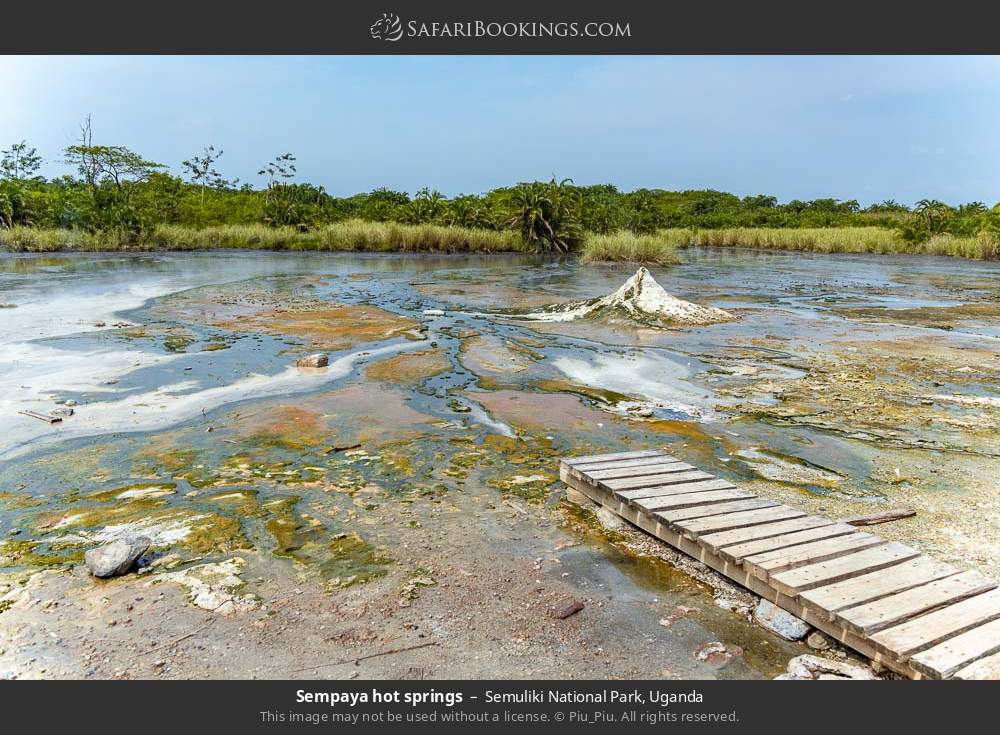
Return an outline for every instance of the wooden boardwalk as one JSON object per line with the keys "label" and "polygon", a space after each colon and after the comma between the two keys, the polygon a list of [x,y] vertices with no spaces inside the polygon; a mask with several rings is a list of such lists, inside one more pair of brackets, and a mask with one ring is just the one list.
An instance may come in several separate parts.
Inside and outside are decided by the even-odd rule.
{"label": "wooden boardwalk", "polygon": [[891,542],[847,524],[815,516],[751,493],[656,450],[566,458],[560,464],[561,480],[642,529],[695,558],[873,660],[914,679],[1000,679],[1000,592],[997,583],[974,571],[962,571],[928,557],[907,545]]}

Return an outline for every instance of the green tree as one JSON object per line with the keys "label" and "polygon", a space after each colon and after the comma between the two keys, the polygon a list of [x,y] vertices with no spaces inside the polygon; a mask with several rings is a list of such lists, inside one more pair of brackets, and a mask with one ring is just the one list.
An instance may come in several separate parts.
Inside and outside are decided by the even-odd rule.
{"label": "green tree", "polygon": [[7,179],[20,180],[34,177],[42,164],[42,158],[34,147],[29,147],[26,141],[22,140],[18,143],[12,144],[10,148],[0,152],[0,176]]}
{"label": "green tree", "polygon": [[124,146],[94,145],[91,120],[89,115],[81,127],[80,143],[67,147],[65,151],[65,162],[75,167],[90,194],[94,226],[98,229],[114,229],[137,233],[150,224],[141,220],[132,204],[133,196],[143,182],[147,181],[152,174],[166,166],[148,160]]}
{"label": "green tree", "polygon": [[192,184],[202,188],[202,201],[204,201],[204,192],[205,188],[222,189],[235,187],[240,179],[227,180],[216,170],[215,165],[225,152],[221,149],[217,151],[212,144],[203,149],[202,155],[195,155],[190,159],[182,161],[182,168],[187,174]]}
{"label": "green tree", "polygon": [[568,179],[558,182],[554,178],[548,183],[538,182],[522,183],[510,190],[507,199],[511,214],[507,225],[520,231],[525,241],[541,251],[567,252],[579,242],[581,233],[577,218],[579,210],[579,198],[577,192],[571,187],[572,181]]}

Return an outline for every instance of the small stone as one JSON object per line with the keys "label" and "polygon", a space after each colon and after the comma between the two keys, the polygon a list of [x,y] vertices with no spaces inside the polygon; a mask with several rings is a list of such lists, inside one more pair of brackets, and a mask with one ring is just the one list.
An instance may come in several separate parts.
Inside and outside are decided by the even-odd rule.
{"label": "small stone", "polygon": [[765,599],[761,599],[754,612],[754,618],[759,624],[785,639],[794,641],[803,639],[810,631],[810,626],[802,620]]}
{"label": "small stone", "polygon": [[16,528],[12,528],[8,531],[9,535],[14,536],[19,535],[22,531],[22,529],[15,527]]}
{"label": "small stone", "polygon": [[85,562],[92,575],[101,578],[106,578],[123,574],[128,571],[149,547],[151,542],[149,538],[142,536],[134,538],[116,540],[97,548],[88,550],[85,554]]}
{"label": "small stone", "polygon": [[721,666],[726,664],[733,658],[742,655],[742,648],[738,646],[730,645],[717,641],[712,641],[704,644],[695,651],[695,658],[700,661],[704,661],[717,666]]}
{"label": "small stone", "polygon": [[299,358],[296,362],[296,366],[301,367],[312,367],[316,368],[328,366],[329,362],[328,356],[322,353],[318,353]]}
{"label": "small stone", "polygon": [[809,654],[804,654],[790,660],[787,667],[787,673],[774,678],[781,680],[873,680],[877,678],[868,668],[850,663],[835,661]]}
{"label": "small stone", "polygon": [[585,606],[583,603],[577,600],[571,600],[556,606],[553,610],[553,616],[559,619],[565,619],[583,610]]}
{"label": "small stone", "polygon": [[64,403],[64,405],[68,407],[72,407],[77,405],[77,401],[73,399],[67,399]]}
{"label": "small stone", "polygon": [[73,416],[75,411],[72,407],[65,406],[52,409],[50,412],[51,415],[63,417],[68,417]]}
{"label": "small stone", "polygon": [[815,650],[825,650],[831,647],[831,642],[830,638],[820,631],[818,630],[811,633],[806,639],[806,644],[811,648]]}

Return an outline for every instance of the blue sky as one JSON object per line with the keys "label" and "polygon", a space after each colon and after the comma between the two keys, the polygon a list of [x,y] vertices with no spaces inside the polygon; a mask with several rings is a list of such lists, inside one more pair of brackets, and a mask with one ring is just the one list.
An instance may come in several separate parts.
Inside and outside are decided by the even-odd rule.
{"label": "blue sky", "polygon": [[742,194],[769,193],[781,198],[858,198],[863,204],[892,197],[907,204],[927,196],[951,202],[982,200],[991,205],[1000,200],[1000,57],[368,57],[0,57],[0,148],[26,137],[48,160],[46,175],[64,173],[59,151],[74,141],[81,118],[93,114],[95,142],[126,145],[180,173],[179,162],[211,143],[226,150],[219,166],[223,174],[259,184],[256,172],[267,158],[288,150],[298,155],[300,177],[341,196],[382,186],[413,192],[425,185],[449,195],[476,192],[522,180],[569,177],[582,184],[610,182],[625,190],[648,186],[671,189],[714,188]]}

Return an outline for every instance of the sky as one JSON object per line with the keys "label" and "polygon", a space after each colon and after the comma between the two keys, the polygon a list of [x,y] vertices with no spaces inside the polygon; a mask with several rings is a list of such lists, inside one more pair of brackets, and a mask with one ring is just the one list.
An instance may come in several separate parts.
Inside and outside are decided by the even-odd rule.
{"label": "sky", "polygon": [[782,201],[831,197],[869,203],[891,198],[909,205],[922,198],[994,204],[1000,199],[1000,57],[619,57],[379,57],[97,57],[0,57],[0,149],[24,138],[46,158],[45,176],[68,173],[60,151],[77,140],[81,119],[92,114],[95,143],[125,145],[181,174],[180,162],[210,144],[223,149],[220,173],[259,185],[257,172],[270,157],[288,151],[298,156],[299,180],[323,185],[332,195],[347,195],[383,186],[412,193],[425,186],[450,196],[483,191],[524,180],[570,178],[579,184],[612,183],[622,190],[714,188],[742,195],[773,194]]}

